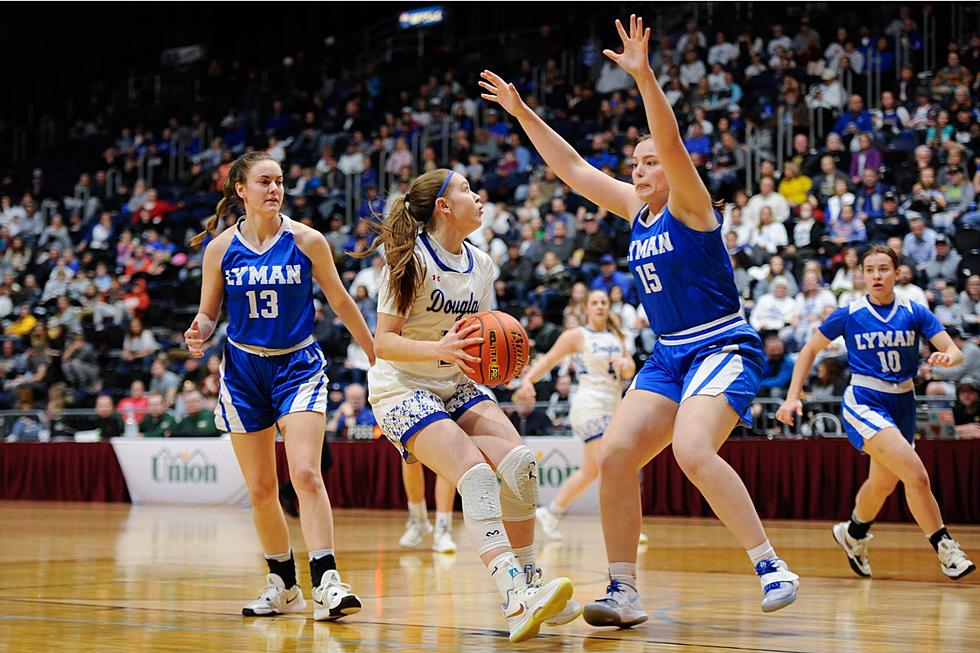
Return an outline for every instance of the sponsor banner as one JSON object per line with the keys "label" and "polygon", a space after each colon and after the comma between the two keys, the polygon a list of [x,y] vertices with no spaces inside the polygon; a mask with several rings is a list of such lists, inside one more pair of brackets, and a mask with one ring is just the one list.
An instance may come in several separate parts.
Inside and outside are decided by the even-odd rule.
{"label": "sponsor banner", "polygon": [[229,438],[187,438],[141,439],[113,438],[112,444],[127,483],[128,490],[133,503],[167,503],[248,505],[248,492]]}
{"label": "sponsor banner", "polygon": [[[553,500],[563,482],[582,465],[584,445],[577,437],[527,437],[524,442],[535,454],[538,465],[539,495],[539,505],[546,506]],[[599,515],[598,488],[596,480],[569,508],[566,514]]]}

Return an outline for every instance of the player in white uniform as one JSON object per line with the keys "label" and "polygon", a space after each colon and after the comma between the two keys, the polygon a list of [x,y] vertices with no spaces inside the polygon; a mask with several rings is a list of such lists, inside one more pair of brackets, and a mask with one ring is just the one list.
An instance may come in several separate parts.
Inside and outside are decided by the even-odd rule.
{"label": "player in white uniform", "polygon": [[456,545],[452,535],[453,504],[455,497],[455,486],[437,474],[435,488],[436,514],[435,530],[428,519],[425,492],[424,470],[420,464],[410,464],[403,459],[401,467],[403,483],[408,501],[409,516],[404,532],[399,541],[400,545],[407,548],[416,548],[420,546],[424,537],[428,532],[433,534],[432,550],[438,553],[455,553]]}
{"label": "player in white uniform", "polygon": [[534,382],[569,356],[573,357],[579,389],[572,402],[569,417],[574,435],[585,443],[583,465],[565,481],[556,497],[549,506],[538,508],[537,517],[546,535],[552,540],[560,540],[562,536],[558,528],[560,518],[564,512],[597,478],[600,441],[623,394],[623,380],[632,378],[636,369],[622,332],[610,314],[610,302],[605,290],[595,290],[588,295],[586,306],[587,324],[563,332],[551,349],[526,371],[520,388],[517,393],[519,399],[533,401],[535,397]]}
{"label": "player in white uniform", "polygon": [[543,621],[569,621],[580,614],[581,606],[567,606],[574,588],[566,577],[543,583],[534,562],[533,542],[538,488],[536,459],[499,407],[461,372],[480,361],[463,350],[482,341],[473,335],[478,326],[460,330],[461,318],[490,308],[494,269],[491,258],[463,240],[481,225],[482,202],[463,177],[441,168],[416,178],[406,195],[395,199],[369,254],[382,245],[386,264],[379,289],[376,340],[377,363],[369,372],[370,401],[383,432],[409,463],[417,460],[456,485],[461,496],[465,528],[501,594],[512,641],[522,641],[536,635]]}

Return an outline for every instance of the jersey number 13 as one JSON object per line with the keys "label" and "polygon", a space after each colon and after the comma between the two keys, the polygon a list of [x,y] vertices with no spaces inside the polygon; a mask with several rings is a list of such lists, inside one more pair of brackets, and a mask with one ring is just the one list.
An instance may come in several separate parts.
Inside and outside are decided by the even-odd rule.
{"label": "jersey number 13", "polygon": [[[279,316],[278,301],[278,293],[274,290],[264,290],[262,291],[246,291],[246,295],[249,303],[249,318],[275,318]],[[260,302],[262,305],[260,309]]]}

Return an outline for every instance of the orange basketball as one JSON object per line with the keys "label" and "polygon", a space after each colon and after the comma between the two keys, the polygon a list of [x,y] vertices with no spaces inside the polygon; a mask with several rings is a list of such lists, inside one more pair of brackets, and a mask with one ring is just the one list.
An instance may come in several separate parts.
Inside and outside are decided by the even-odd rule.
{"label": "orange basketball", "polygon": [[484,342],[465,348],[467,354],[481,358],[480,364],[470,364],[477,370],[475,374],[466,374],[475,382],[490,386],[508,383],[520,374],[529,359],[528,337],[521,323],[510,315],[501,311],[485,311],[466,318],[460,326],[460,331],[478,322],[481,328],[468,337],[482,337]]}

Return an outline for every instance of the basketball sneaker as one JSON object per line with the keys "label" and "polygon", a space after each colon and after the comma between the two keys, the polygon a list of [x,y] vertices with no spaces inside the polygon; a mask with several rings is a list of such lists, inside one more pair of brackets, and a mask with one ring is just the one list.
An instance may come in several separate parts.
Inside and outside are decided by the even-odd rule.
{"label": "basketball sneaker", "polygon": [[269,573],[267,577],[267,583],[256,600],[246,605],[242,611],[243,616],[256,617],[274,616],[284,614],[299,612],[307,607],[299,585],[295,585],[290,589],[285,588],[282,578],[277,574]]}
{"label": "basketball sneaker", "polygon": [[640,535],[639,536],[638,545],[641,546],[647,546],[649,543],[649,539],[647,535],[641,531]]}
{"label": "basketball sneaker", "polygon": [[595,626],[616,626],[620,628],[629,628],[647,621],[648,615],[643,608],[637,590],[628,584],[612,579],[606,589],[606,596],[586,605],[584,609],[584,620],[589,624]]}
{"label": "basketball sneaker", "polygon": [[864,539],[856,539],[848,533],[849,522],[845,521],[834,525],[833,530],[834,539],[846,553],[850,566],[855,573],[863,577],[872,577],[872,571],[868,556],[868,546],[874,536],[869,533]]}
{"label": "basketball sneaker", "polygon": [[799,577],[790,571],[786,563],[781,558],[774,558],[767,560],[762,560],[756,564],[755,570],[760,579],[764,595],[761,605],[762,611],[767,613],[775,611],[792,604],[797,599],[797,589],[799,585]]}
{"label": "basketball sneaker", "polygon": [[544,533],[547,538],[554,541],[558,541],[562,540],[562,535],[559,529],[560,519],[546,507],[539,507],[536,511],[536,518],[541,525]]}
{"label": "basketball sneaker", "polygon": [[526,579],[523,574],[515,578],[515,588],[507,592],[507,599],[501,606],[508,623],[510,642],[515,643],[535,637],[539,632],[541,624],[562,612],[573,593],[573,585],[568,578],[558,578],[538,586],[524,585]]}
{"label": "basketball sneaker", "polygon": [[433,536],[432,550],[438,553],[451,554],[456,552],[456,544],[453,538],[452,533],[449,529],[440,527],[435,529]]}
{"label": "basketball sneaker", "polygon": [[962,578],[974,571],[976,566],[961,549],[959,543],[951,539],[943,539],[939,541],[937,554],[941,563],[941,570],[948,577],[955,580]]}
{"label": "basketball sneaker", "polygon": [[[555,627],[563,625],[575,620],[583,613],[583,606],[579,602],[572,600],[568,600],[564,609],[559,613],[544,622],[546,626]],[[535,569],[532,574],[530,565],[525,567],[525,572],[528,576],[528,586],[540,587],[542,580],[542,572],[540,568]]]}
{"label": "basketball sneaker", "polygon": [[324,575],[319,586],[313,589],[314,615],[314,621],[332,621],[359,612],[361,608],[361,603],[358,597],[350,591],[350,585],[341,582],[339,573],[335,570],[329,570]]}
{"label": "basketball sneaker", "polygon": [[419,521],[410,516],[406,523],[405,530],[399,540],[400,546],[408,548],[416,548],[420,546],[425,535],[433,531],[433,525],[427,520],[423,521]]}

